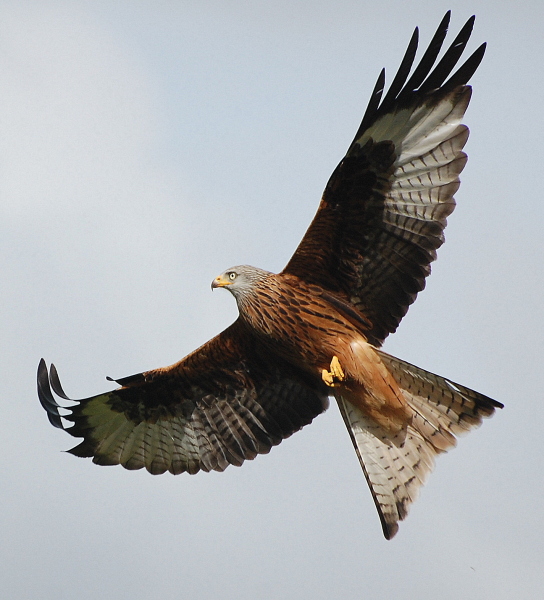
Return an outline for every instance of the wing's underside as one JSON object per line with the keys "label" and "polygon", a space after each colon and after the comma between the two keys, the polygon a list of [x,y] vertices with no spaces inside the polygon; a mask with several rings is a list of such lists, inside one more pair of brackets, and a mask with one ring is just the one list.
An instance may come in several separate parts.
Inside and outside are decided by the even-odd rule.
{"label": "wing's underside", "polygon": [[451,75],[468,41],[473,25],[473,17],[469,20],[437,65],[433,68],[447,31],[449,12],[444,18],[420,63],[409,78],[417,47],[417,28],[398,72],[381,104],[385,75],[381,74],[360,127],[347,153],[330,178],[317,213],[306,234],[284,271],[341,296],[368,319],[372,325],[365,333],[372,344],[380,345],[388,334],[394,332],[409,306],[423,288],[438,247],[443,243],[446,218],[455,208],[454,195],[459,186],[459,175],[466,163],[466,156],[462,151],[468,137],[468,129],[461,122],[470,99],[470,88],[465,85],[483,57],[485,45],[480,46],[455,73]]}
{"label": "wing's underside", "polygon": [[[245,339],[243,329],[238,322],[176,365],[119,380],[123,387],[107,393],[78,401],[62,416],[53,392],[62,398],[70,400],[63,391],[54,365],[48,373],[44,360],[40,362],[38,373],[38,392],[42,405],[48,413],[51,423],[84,440],[69,452],[78,456],[92,457],[95,463],[105,465],[121,464],[128,469],[145,468],[153,474],[223,470],[230,464],[239,465],[270,449],[311,421],[327,407],[327,398],[316,384],[292,367],[273,357],[264,355],[251,339]],[[64,427],[62,419],[72,423],[72,427]]]}

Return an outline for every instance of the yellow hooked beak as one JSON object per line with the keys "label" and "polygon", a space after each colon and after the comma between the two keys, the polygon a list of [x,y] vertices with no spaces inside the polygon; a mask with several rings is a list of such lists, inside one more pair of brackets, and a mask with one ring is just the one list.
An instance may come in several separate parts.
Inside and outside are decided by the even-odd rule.
{"label": "yellow hooked beak", "polygon": [[212,282],[211,286],[212,290],[216,288],[224,287],[232,284],[234,282],[228,278],[225,274],[224,274],[217,276]]}

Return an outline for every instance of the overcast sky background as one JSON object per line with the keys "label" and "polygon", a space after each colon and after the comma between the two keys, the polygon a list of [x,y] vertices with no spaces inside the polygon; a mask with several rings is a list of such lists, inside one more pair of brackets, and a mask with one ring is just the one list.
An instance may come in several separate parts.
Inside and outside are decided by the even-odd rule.
{"label": "overcast sky background", "polygon": [[[0,597],[14,600],[156,598],[259,599],[534,599],[544,595],[543,293],[544,205],[542,182],[544,3],[472,1],[169,1],[0,2],[0,403]],[[264,457],[221,473],[157,477],[116,467],[104,468],[64,453],[76,440],[50,426],[36,396],[35,373],[40,357],[56,363],[67,394],[80,398],[111,389],[104,376],[120,377],[175,362],[228,325],[236,316],[235,301],[226,293],[209,291],[211,279],[230,265],[244,263],[281,271],[308,226],[327,180],[354,135],[381,67],[391,80],[416,24],[426,45],[447,8],[454,9],[449,41],[473,12],[478,16],[469,51],[487,40],[488,53],[472,81],[475,94],[465,119],[472,132],[466,149],[470,157],[442,248],[426,288],[386,346],[386,351],[499,399],[507,407],[438,461],[436,469],[394,541],[385,542],[363,475],[336,406]]]}

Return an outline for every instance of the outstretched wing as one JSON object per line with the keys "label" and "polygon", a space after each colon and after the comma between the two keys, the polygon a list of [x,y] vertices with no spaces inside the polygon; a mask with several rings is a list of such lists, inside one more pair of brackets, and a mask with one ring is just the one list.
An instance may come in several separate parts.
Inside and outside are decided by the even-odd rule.
{"label": "outstretched wing", "polygon": [[[261,453],[266,453],[275,445],[310,422],[327,407],[327,397],[310,381],[293,367],[265,353],[237,320],[233,325],[175,365],[117,380],[123,387],[100,395],[77,401],[66,416],[61,413],[52,391],[68,401],[52,364],[49,375],[43,358],[38,368],[38,394],[52,424],[84,440],[69,452],[77,456],[93,457],[93,462],[103,465],[121,464],[128,469],[146,468],[151,474],[208,471],[222,471],[230,464],[239,465]],[[74,423],[72,427],[64,428],[63,420]]]}
{"label": "outstretched wing", "polygon": [[453,211],[455,204],[453,196],[459,186],[459,175],[468,159],[462,151],[468,137],[468,129],[460,123],[469,102],[471,89],[465,85],[480,63],[485,50],[485,44],[479,47],[457,71],[446,81],[455,67],[470,37],[475,17],[470,18],[437,65],[433,67],[447,32],[450,13],[447,12],[420,62],[408,80],[418,44],[418,32],[416,28],[404,58],[388,92],[380,104],[386,76],[382,70],[359,129],[347,153],[330,178],[317,213],[302,241],[284,271],[340,295],[369,319],[372,325],[366,333],[371,344],[380,345],[388,334],[394,332],[409,306],[423,288],[438,247],[443,243],[447,216]]}

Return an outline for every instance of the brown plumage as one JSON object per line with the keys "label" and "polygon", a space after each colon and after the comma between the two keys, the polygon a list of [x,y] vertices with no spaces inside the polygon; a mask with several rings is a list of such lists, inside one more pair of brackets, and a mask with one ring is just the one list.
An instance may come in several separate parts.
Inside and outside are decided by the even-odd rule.
{"label": "brown plumage", "polygon": [[440,245],[466,159],[462,150],[469,132],[461,122],[472,92],[466,84],[483,58],[484,44],[451,76],[470,36],[474,19],[470,18],[441,60],[434,66],[450,21],[447,13],[416,69],[410,74],[417,47],[417,28],[387,95],[381,100],[385,79],[382,70],[360,127],[346,155],[331,176],[316,215],[300,245],[282,273],[275,274],[248,266],[232,267],[214,280],[211,287],[226,287],[236,298],[240,315],[234,324],[175,365],[118,380],[119,389],[79,401],[62,416],[52,392],[67,400],[53,364],[49,371],[42,359],[38,371],[38,395],[53,425],[65,429],[64,420],[72,424],[67,433],[84,440],[70,451],[104,465],[120,464],[129,469],[145,468],[153,474],[221,470],[266,452],[326,409],[329,395],[335,396],[371,490],[387,539],[392,537],[434,464],[434,456],[455,446],[456,436],[473,428],[503,405],[474,391],[385,354],[379,348],[386,336],[394,331],[424,283]]}

